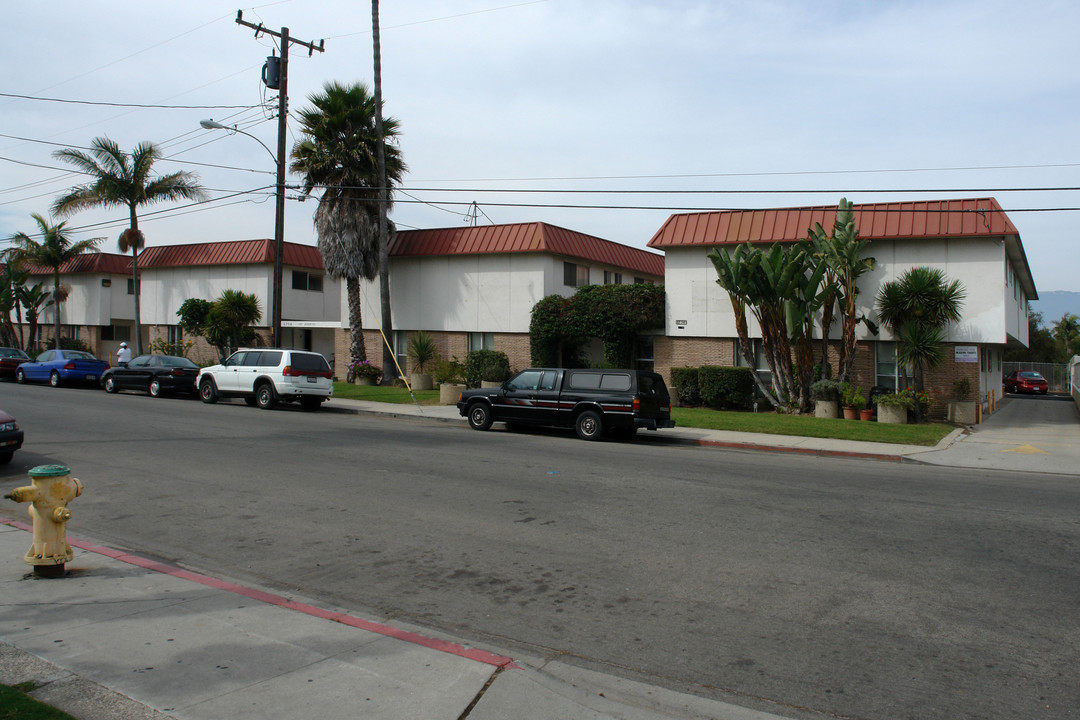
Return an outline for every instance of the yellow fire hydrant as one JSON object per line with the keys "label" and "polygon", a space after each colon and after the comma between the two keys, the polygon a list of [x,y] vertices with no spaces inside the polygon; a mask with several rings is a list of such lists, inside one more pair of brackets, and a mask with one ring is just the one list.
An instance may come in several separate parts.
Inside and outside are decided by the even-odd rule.
{"label": "yellow fire hydrant", "polygon": [[66,504],[82,493],[83,485],[78,479],[70,477],[70,468],[60,465],[45,465],[32,468],[29,472],[33,485],[16,488],[3,497],[19,502],[30,502],[29,513],[33,522],[33,544],[24,557],[24,561],[34,567],[35,574],[48,577],[58,577],[63,575],[65,563],[72,560],[73,553],[66,540],[66,523],[72,516]]}

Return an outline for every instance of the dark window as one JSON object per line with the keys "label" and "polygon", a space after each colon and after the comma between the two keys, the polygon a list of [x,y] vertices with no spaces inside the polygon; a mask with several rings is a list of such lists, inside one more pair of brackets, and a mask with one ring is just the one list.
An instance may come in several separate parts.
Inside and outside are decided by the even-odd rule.
{"label": "dark window", "polygon": [[545,372],[540,387],[541,390],[554,390],[557,373],[555,372]]}
{"label": "dark window", "polygon": [[564,285],[570,286],[572,287],[576,285],[576,276],[577,278],[576,267],[577,267],[574,263],[564,262]]}
{"label": "dark window", "polygon": [[529,371],[521,373],[511,381],[510,388],[516,390],[536,390],[539,386],[542,373],[539,371]]}
{"label": "dark window", "polygon": [[134,279],[130,277],[127,281],[127,294],[131,295],[135,295],[134,283]]}
{"label": "dark window", "polygon": [[599,389],[600,385],[601,377],[600,373],[584,372],[576,372],[571,375],[570,380],[570,387],[574,389]]}
{"label": "dark window", "polygon": [[600,388],[605,390],[626,391],[630,390],[631,386],[630,376],[627,374],[615,374],[607,373],[602,376]]}
{"label": "dark window", "polygon": [[277,366],[280,362],[282,353],[279,351],[250,351],[244,362],[244,366]]}
{"label": "dark window", "polygon": [[245,364],[245,360],[248,354],[246,351],[238,351],[229,357],[224,364],[227,367],[241,366]]}
{"label": "dark window", "polygon": [[305,372],[329,372],[330,368],[326,360],[322,355],[301,353],[292,353],[289,362],[291,368]]}
{"label": "dark window", "polygon": [[114,333],[113,326],[110,325],[106,326],[100,326],[100,339],[103,341],[110,341],[114,340]]}
{"label": "dark window", "polygon": [[304,271],[292,271],[292,289],[306,291],[319,292],[323,292],[323,278],[319,275],[314,275]]}

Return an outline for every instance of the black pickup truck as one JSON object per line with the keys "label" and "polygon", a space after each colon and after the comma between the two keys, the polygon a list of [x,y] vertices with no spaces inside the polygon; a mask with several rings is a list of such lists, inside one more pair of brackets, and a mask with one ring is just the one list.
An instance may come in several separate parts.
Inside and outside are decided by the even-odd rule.
{"label": "black pickup truck", "polygon": [[467,390],[460,395],[457,406],[461,415],[467,417],[470,426],[478,430],[488,430],[495,421],[506,422],[508,426],[525,425],[573,428],[581,439],[598,440],[608,429],[617,437],[628,439],[640,428],[652,430],[675,427],[670,417],[670,397],[662,376],[652,372],[624,369],[581,369],[531,368],[520,372],[498,387]]}

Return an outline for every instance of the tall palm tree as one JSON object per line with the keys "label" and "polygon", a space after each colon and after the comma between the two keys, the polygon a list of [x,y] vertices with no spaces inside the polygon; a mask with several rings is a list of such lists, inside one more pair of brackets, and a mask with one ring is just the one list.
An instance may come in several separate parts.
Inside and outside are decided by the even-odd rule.
{"label": "tall palm tree", "polygon": [[945,340],[945,327],[961,319],[961,310],[966,292],[960,280],[949,281],[942,269],[928,267],[912,267],[895,280],[882,284],[876,298],[877,316],[892,331],[897,339],[897,360],[903,368],[914,368],[917,389],[923,390],[923,369],[937,367],[945,357],[940,345]]}
{"label": "tall palm tree", "polygon": [[38,231],[32,236],[24,232],[17,232],[9,237],[13,247],[9,252],[16,262],[49,267],[53,273],[53,299],[55,303],[55,348],[60,349],[61,325],[61,306],[66,297],[66,293],[62,288],[60,282],[60,267],[65,263],[84,253],[99,251],[99,246],[105,238],[97,238],[75,241],[67,233],[64,221],[53,225],[44,217],[36,213],[31,215],[38,226]]}
{"label": "tall palm tree", "polygon": [[141,142],[130,155],[123,152],[115,142],[106,137],[94,138],[89,153],[69,148],[57,151],[52,155],[75,166],[93,179],[92,183],[76,187],[53,203],[53,212],[62,217],[83,209],[98,207],[106,208],[123,207],[128,210],[130,226],[117,238],[121,252],[132,252],[134,295],[135,337],[137,355],[143,352],[141,331],[140,284],[138,265],[138,252],[145,244],[145,237],[139,229],[137,211],[139,207],[167,201],[204,199],[206,195],[193,172],[180,171],[157,177],[151,176],[154,163],[162,157],[157,146],[149,142]]}
{"label": "tall palm tree", "polygon": [[260,319],[262,315],[256,295],[228,289],[223,291],[220,297],[212,303],[205,319],[205,331],[207,338],[221,350],[229,350],[222,353],[222,358],[235,351],[245,339],[245,329]]}
{"label": "tall palm tree", "polygon": [[[0,319],[10,339],[4,341],[23,348],[22,307],[20,297],[29,273],[19,267],[19,263],[10,258],[4,263],[0,281]],[[11,311],[15,311],[16,323],[11,322]]]}
{"label": "tall palm tree", "polygon": [[33,347],[34,339],[37,333],[38,320],[42,312],[55,303],[51,293],[45,290],[42,282],[29,287],[21,286],[19,293],[19,302],[25,310],[28,327],[28,336],[23,349],[30,354],[36,355]]}
{"label": "tall palm tree", "polygon": [[[345,279],[349,310],[350,332],[350,363],[368,359],[363,339],[359,279],[373,280],[379,272],[378,202],[380,185],[378,170],[374,97],[362,83],[347,85],[331,82],[325,85],[323,91],[310,97],[311,106],[299,112],[302,139],[293,147],[291,171],[303,175],[302,194],[309,195],[317,190],[322,192],[314,217],[318,246],[327,273],[332,277]],[[387,177],[390,185],[399,184],[407,168],[397,144],[384,144]],[[398,122],[388,117],[383,124],[384,136],[391,138],[398,136]]]}
{"label": "tall palm tree", "polygon": [[1073,355],[1080,351],[1080,319],[1074,314],[1070,313],[1066,313],[1054,324],[1053,335],[1062,346],[1066,361]]}

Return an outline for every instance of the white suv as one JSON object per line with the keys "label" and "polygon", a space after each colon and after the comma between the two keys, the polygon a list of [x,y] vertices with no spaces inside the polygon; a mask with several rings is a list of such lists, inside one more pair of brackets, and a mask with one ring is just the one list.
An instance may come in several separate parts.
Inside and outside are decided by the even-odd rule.
{"label": "white suv", "polygon": [[268,410],[278,402],[299,402],[305,410],[314,411],[333,395],[332,371],[324,356],[316,352],[284,349],[239,349],[222,363],[201,369],[195,383],[203,402],[213,403],[222,397],[243,397],[246,403]]}

